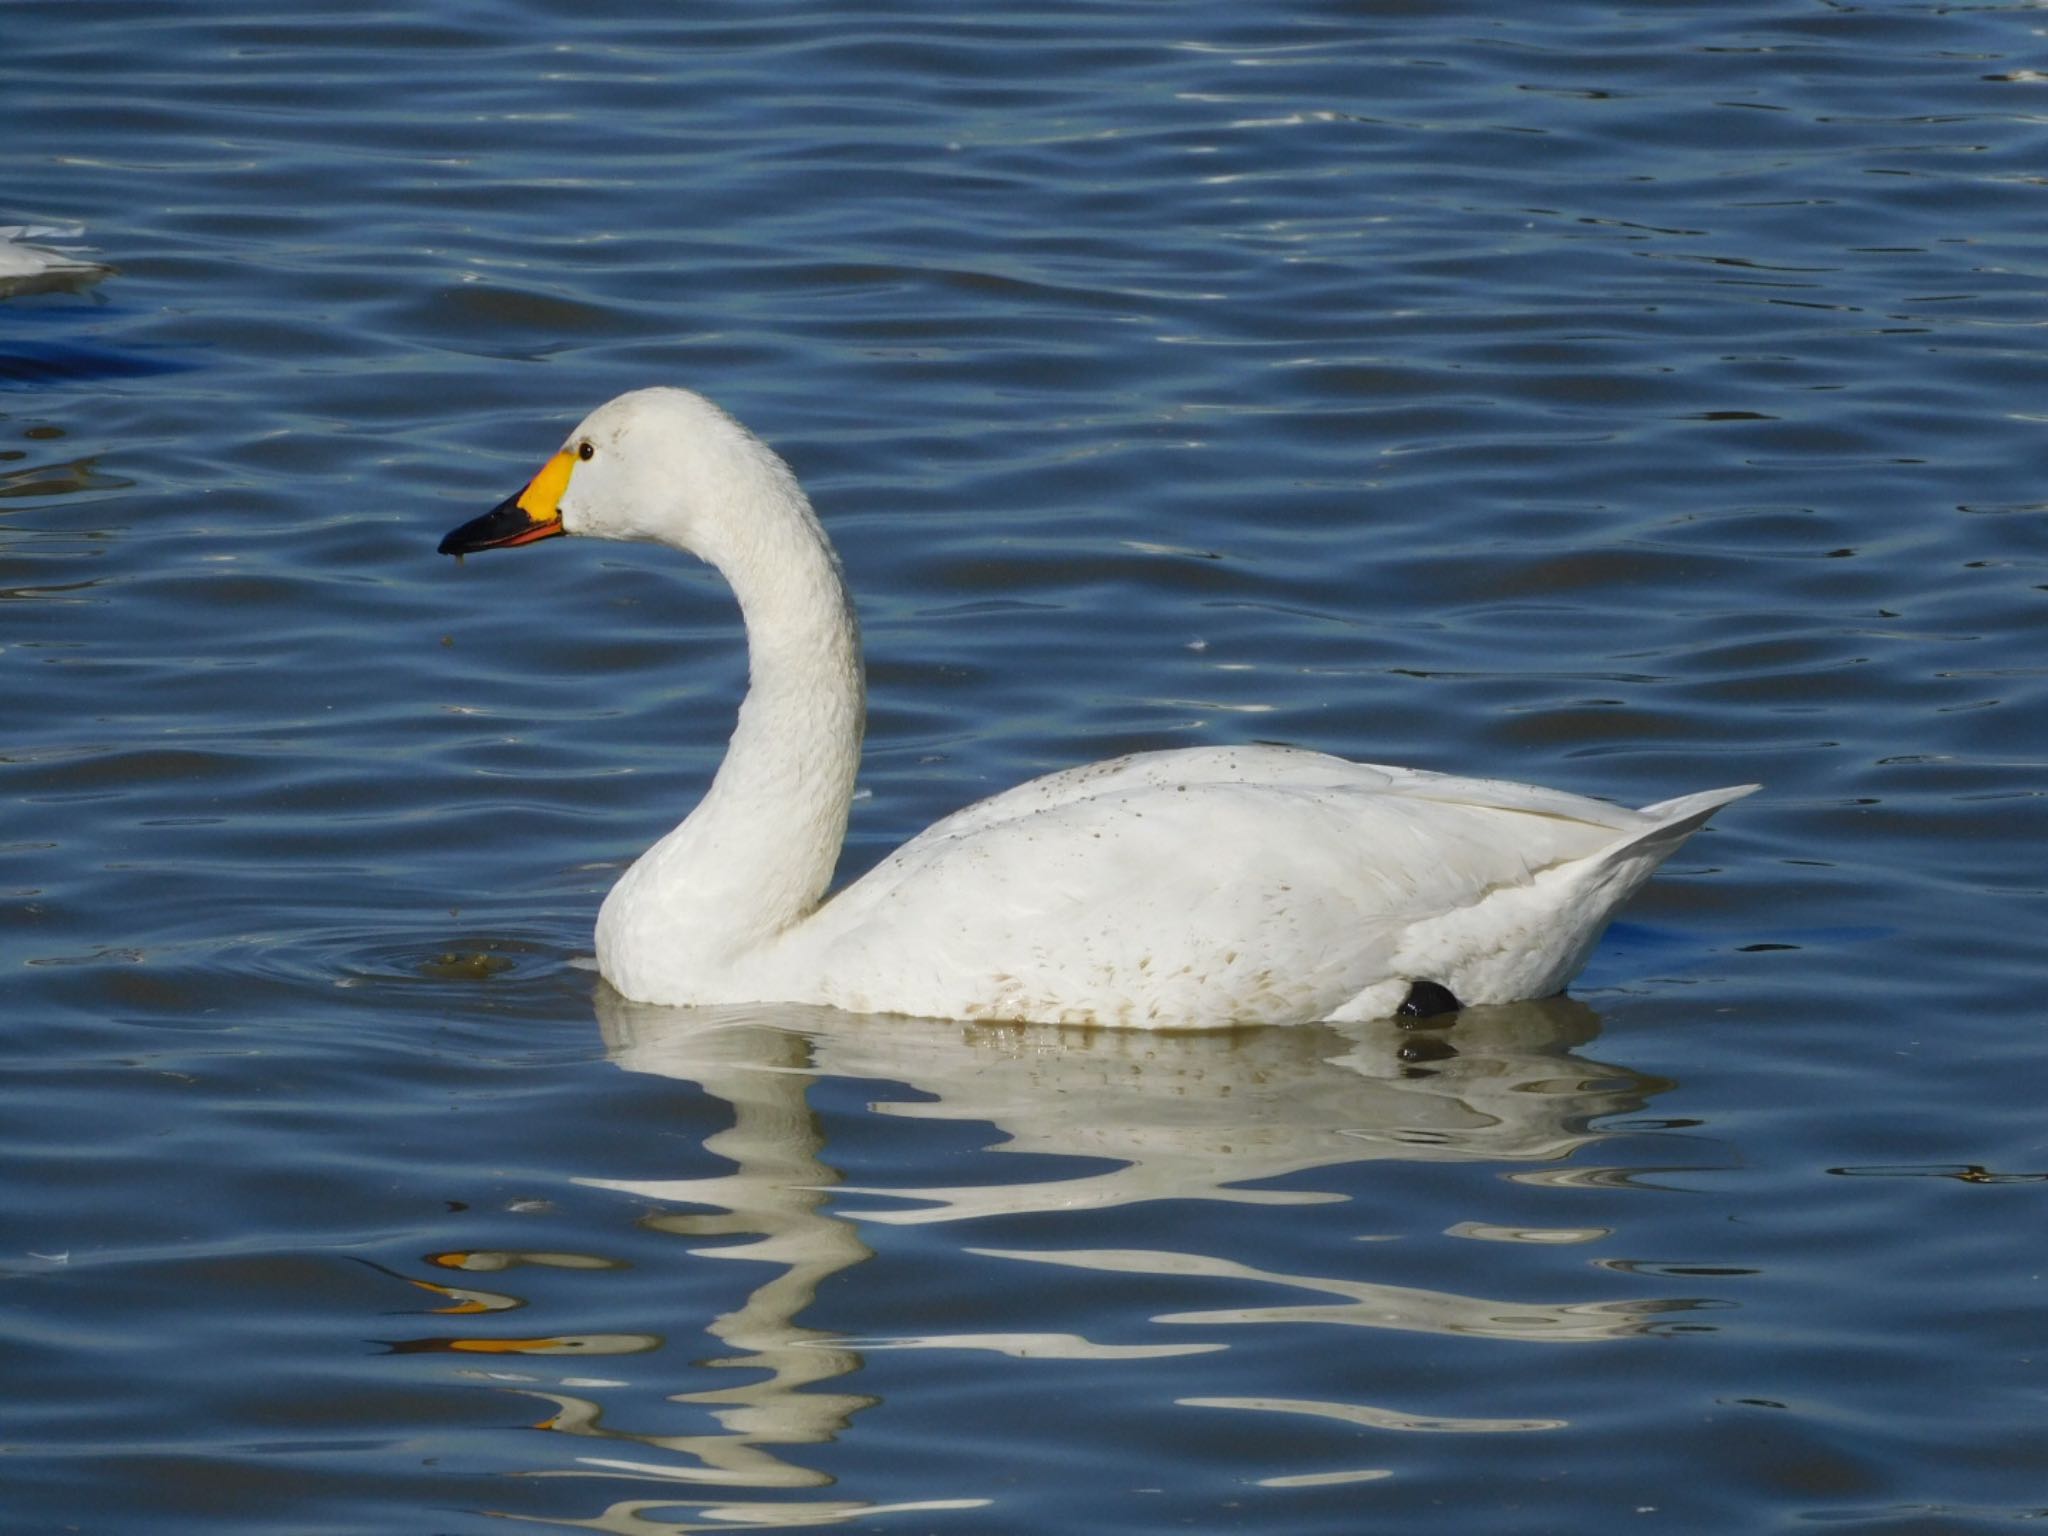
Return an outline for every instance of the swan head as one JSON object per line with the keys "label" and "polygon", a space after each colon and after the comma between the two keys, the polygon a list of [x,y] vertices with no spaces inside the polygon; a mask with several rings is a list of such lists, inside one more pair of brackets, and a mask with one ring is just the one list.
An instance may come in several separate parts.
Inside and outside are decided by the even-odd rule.
{"label": "swan head", "polygon": [[485,549],[517,546],[564,534],[665,543],[721,565],[749,510],[764,497],[803,503],[794,478],[774,452],[712,402],[688,390],[661,386],[620,395],[590,413],[520,492],[444,536],[438,551],[457,556]]}

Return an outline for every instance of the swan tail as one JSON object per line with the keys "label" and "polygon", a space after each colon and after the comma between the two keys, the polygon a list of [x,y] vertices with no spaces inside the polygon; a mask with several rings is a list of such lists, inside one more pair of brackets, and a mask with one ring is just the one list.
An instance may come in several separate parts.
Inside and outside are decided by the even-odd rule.
{"label": "swan tail", "polygon": [[[1414,924],[1401,934],[1391,969],[1403,986],[1384,985],[1364,992],[1332,1017],[1383,1017],[1400,1008],[1415,982],[1429,981],[1461,1004],[1502,1003],[1549,996],[1564,990],[1582,969],[1615,911],[1720,808],[1760,787],[1746,784],[1683,796],[1645,807],[1633,829],[1619,830],[1607,844],[1543,870],[1530,881],[1496,888],[1471,904]],[[1443,1001],[1426,992],[1419,1003]]]}
{"label": "swan tail", "polygon": [[1685,795],[1644,807],[1640,814],[1657,819],[1653,825],[1625,834],[1577,866],[1570,881],[1571,894],[1563,906],[1573,914],[1564,924],[1563,940],[1549,953],[1550,969],[1533,983],[1525,977],[1516,997],[1544,996],[1562,990],[1582,968],[1613,914],[1720,808],[1759,789],[1759,785],[1741,785]]}
{"label": "swan tail", "polygon": [[1657,819],[1664,824],[1656,830],[1660,835],[1668,830],[1677,830],[1680,837],[1687,836],[1701,825],[1719,808],[1758,791],[1762,787],[1759,783],[1723,788],[1681,796],[1642,807],[1639,814]]}
{"label": "swan tail", "polygon": [[1753,784],[1723,788],[1677,797],[1641,808],[1640,815],[1657,818],[1655,825],[1620,838],[1596,856],[1590,869],[1594,879],[1612,891],[1612,904],[1616,906],[1644,882],[1723,806],[1757,791],[1762,786]]}

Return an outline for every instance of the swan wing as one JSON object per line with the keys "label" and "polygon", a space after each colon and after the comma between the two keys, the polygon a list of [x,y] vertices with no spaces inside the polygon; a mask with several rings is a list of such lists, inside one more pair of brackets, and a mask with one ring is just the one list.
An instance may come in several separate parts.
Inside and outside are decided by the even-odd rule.
{"label": "swan wing", "polygon": [[[1470,912],[1654,833],[1658,819],[1601,802],[1534,787],[1360,764],[1291,749],[1252,747],[1142,754],[1037,779],[945,818],[833,899],[806,924],[814,974],[830,979],[832,1004],[944,1015],[1175,1026],[1385,1014],[1413,980],[1473,974],[1468,951],[1552,943],[1529,911],[1508,902],[1495,935]],[[1452,942],[1427,943],[1436,927],[1463,919]],[[1404,968],[1404,956],[1420,947],[1432,969]]]}

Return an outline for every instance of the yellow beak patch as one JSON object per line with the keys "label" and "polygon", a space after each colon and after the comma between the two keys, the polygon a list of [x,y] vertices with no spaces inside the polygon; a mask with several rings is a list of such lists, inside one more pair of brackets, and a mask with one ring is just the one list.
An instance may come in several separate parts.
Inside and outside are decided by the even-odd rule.
{"label": "yellow beak patch", "polygon": [[517,505],[536,522],[560,522],[559,500],[566,491],[576,459],[566,448],[552,456],[516,499]]}

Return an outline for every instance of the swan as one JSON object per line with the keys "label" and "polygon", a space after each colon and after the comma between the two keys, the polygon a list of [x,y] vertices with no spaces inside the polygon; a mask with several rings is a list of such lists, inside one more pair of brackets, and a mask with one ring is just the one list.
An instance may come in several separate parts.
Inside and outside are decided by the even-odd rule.
{"label": "swan", "polygon": [[109,274],[113,269],[88,257],[80,250],[32,242],[76,240],[82,232],[77,228],[13,225],[0,227],[0,298],[56,291],[79,291]]}
{"label": "swan", "polygon": [[1052,773],[952,813],[827,900],[848,821],[864,724],[864,682],[857,623],[837,556],[792,471],[771,448],[705,397],[675,387],[627,392],[592,412],[520,492],[447,534],[438,550],[456,556],[568,535],[660,543],[702,558],[728,581],[740,606],[749,649],[749,683],[723,762],[696,809],[630,866],[604,899],[594,932],[598,971],[626,999],[660,1005],[807,1004],[873,1014],[1162,1028],[1361,1021],[1560,993],[1581,968],[1614,910],[1717,809],[1759,786],[1728,787],[1628,809],[1553,789],[1361,763],[1283,746],[1214,746],[1140,753]]}

